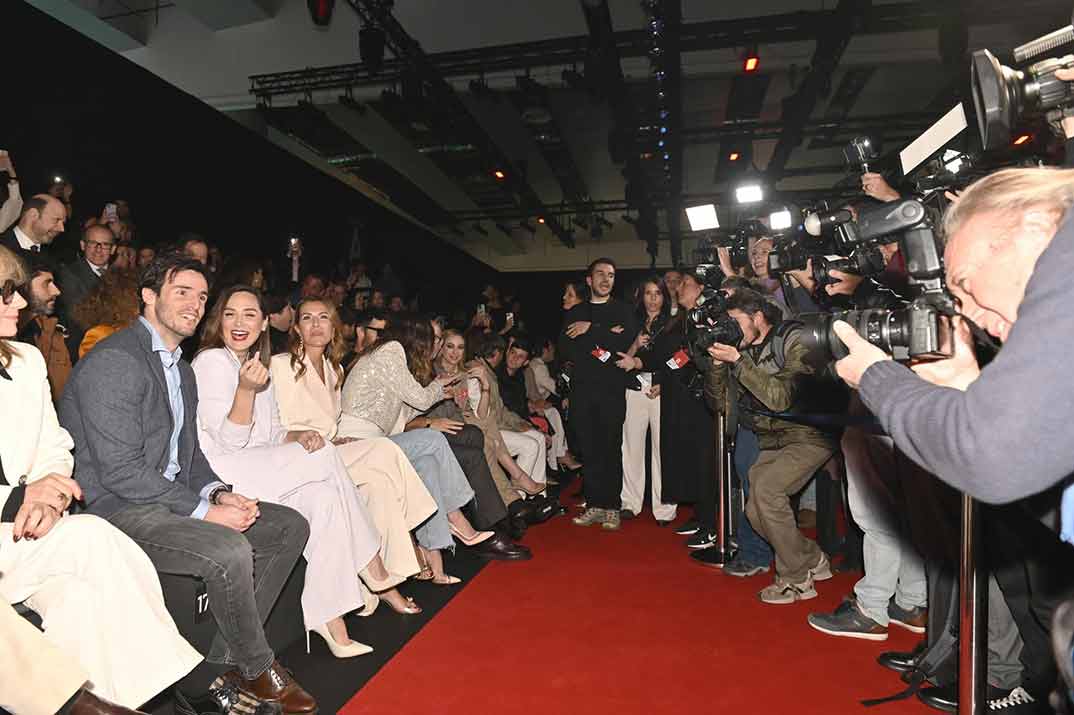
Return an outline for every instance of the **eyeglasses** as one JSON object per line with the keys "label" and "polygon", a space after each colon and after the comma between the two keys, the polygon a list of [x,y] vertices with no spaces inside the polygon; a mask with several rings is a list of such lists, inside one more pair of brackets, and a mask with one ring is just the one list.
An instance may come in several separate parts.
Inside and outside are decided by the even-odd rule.
{"label": "eyeglasses", "polygon": [[107,249],[112,247],[116,245],[115,243],[111,242],[89,241],[85,241],[87,247],[97,249]]}
{"label": "eyeglasses", "polygon": [[8,279],[3,284],[2,288],[0,288],[0,295],[2,295],[3,305],[10,305],[16,292],[22,287],[22,284],[17,284],[14,280]]}

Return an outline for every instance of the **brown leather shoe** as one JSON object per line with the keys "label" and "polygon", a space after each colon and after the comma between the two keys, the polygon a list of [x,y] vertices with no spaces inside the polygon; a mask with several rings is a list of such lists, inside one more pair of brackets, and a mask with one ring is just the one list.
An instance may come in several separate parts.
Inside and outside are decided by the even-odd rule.
{"label": "brown leather shoe", "polygon": [[69,715],[146,715],[141,711],[132,710],[99,698],[88,690],[81,689],[67,711]]}
{"label": "brown leather shoe", "polygon": [[306,715],[317,712],[317,702],[292,678],[291,673],[275,660],[268,670],[253,680],[245,680],[237,670],[229,671],[225,676],[244,692],[259,700],[279,703],[285,715],[299,714]]}

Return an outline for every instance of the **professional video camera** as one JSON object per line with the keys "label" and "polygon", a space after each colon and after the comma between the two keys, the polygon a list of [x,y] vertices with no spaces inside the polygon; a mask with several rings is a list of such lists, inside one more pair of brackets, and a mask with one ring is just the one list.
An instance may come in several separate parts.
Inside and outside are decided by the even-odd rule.
{"label": "professional video camera", "polygon": [[[1074,84],[1055,78],[1056,70],[1074,67],[1074,54],[1040,60],[1022,70],[1003,65],[988,49],[974,52],[971,61],[971,80],[973,96],[982,143],[986,150],[1001,148],[1009,143],[1012,129],[1019,119],[1027,115],[1043,115],[1056,133],[1061,135],[1060,123],[1063,117],[1074,116]],[[1074,41],[1074,20],[1071,24],[1016,48],[1013,53],[1015,64],[1022,64]]]}
{"label": "professional video camera", "polygon": [[853,326],[862,337],[889,353],[897,360],[946,358],[953,354],[953,335],[951,319],[956,313],[954,302],[944,283],[941,249],[925,206],[920,201],[910,199],[884,204],[863,210],[856,221],[856,235],[859,245],[898,241],[907,266],[910,286],[915,296],[906,308],[895,310],[880,309],[842,311],[798,317],[807,325],[803,336],[809,346],[834,359],[845,357],[849,352],[831,328],[834,320],[843,320]]}
{"label": "professional video camera", "polygon": [[718,248],[727,248],[729,253],[732,267],[736,269],[744,268],[749,265],[749,239],[768,235],[768,230],[760,221],[752,219],[740,222],[734,229],[726,231],[716,231],[700,239],[693,253],[693,263],[699,266],[707,264],[718,264]]}
{"label": "professional video camera", "polygon": [[737,347],[745,337],[738,322],[727,313],[727,303],[729,296],[728,292],[710,287],[706,287],[699,298],[695,307],[689,311],[687,317],[688,325],[687,336],[689,353],[696,364],[700,362],[700,358],[707,355],[707,349],[716,343]]}

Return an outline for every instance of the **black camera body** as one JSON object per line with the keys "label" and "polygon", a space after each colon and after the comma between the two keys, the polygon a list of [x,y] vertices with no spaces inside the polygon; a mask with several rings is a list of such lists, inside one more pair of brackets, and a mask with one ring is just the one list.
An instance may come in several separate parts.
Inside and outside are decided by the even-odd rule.
{"label": "black camera body", "polygon": [[831,269],[865,277],[877,275],[883,272],[885,268],[884,257],[878,246],[859,246],[848,257],[827,255],[813,257],[812,266],[813,278],[819,288],[837,282],[830,274]]}
{"label": "black camera body", "polygon": [[855,236],[860,244],[871,245],[897,240],[906,263],[910,286],[915,295],[908,307],[895,310],[878,309],[800,316],[806,326],[804,336],[809,346],[837,359],[847,354],[846,347],[830,328],[835,320],[844,320],[853,326],[859,335],[899,360],[947,358],[953,355],[953,333],[951,317],[956,314],[954,300],[944,285],[942,251],[925,207],[918,200],[910,199],[873,207],[859,214]]}
{"label": "black camera body", "polygon": [[718,290],[710,287],[704,290],[698,300],[696,307],[690,310],[687,316],[688,324],[687,336],[689,353],[696,364],[700,363],[702,356],[707,357],[707,349],[717,343],[738,347],[745,337],[738,322],[727,313],[727,307],[729,295],[726,291]]}

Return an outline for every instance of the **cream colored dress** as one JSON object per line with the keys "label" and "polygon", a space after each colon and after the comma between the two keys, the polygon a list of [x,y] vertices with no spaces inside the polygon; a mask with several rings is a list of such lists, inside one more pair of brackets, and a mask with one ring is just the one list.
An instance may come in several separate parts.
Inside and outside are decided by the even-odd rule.
{"label": "cream colored dress", "polygon": [[[188,673],[203,657],[182,638],[166,608],[156,571],[146,554],[129,538],[105,520],[91,515],[64,516],[42,539],[13,541],[13,523],[0,523],[0,597],[12,604],[24,602],[41,616],[46,639],[79,664],[88,677],[88,686],[95,695],[135,709]],[[15,343],[17,353],[7,371],[10,379],[0,377],[0,404],[7,406],[0,414],[0,456],[8,486],[0,486],[0,506],[13,497],[14,486],[23,474],[30,483],[53,473],[69,477],[74,467],[71,436],[58,423],[48,386],[44,360],[35,347]],[[9,689],[29,687],[0,675],[0,703],[11,702]]]}
{"label": "cream colored dress", "polygon": [[[387,438],[373,438],[338,445],[336,449],[367,508],[381,537],[381,555],[386,568],[393,576],[408,577],[421,571],[413,547],[410,532],[431,516],[437,509],[435,502],[400,448]],[[297,378],[288,353],[272,357],[270,369],[282,424],[286,430],[314,430],[330,441],[336,437],[341,410],[341,388],[336,373],[325,358],[324,371],[327,384],[322,381],[308,358],[303,359],[307,370]]]}

